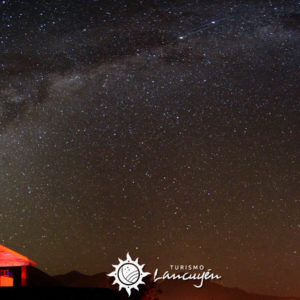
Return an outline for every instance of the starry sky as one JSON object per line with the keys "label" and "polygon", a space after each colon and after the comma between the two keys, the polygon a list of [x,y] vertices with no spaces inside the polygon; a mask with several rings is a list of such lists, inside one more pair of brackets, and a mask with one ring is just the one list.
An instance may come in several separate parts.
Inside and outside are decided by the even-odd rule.
{"label": "starry sky", "polygon": [[300,273],[299,124],[300,3],[296,1],[144,1],[50,0],[43,1],[21,0],[2,0],[0,4],[1,15],[0,36],[0,243],[36,260],[40,268],[52,275],[76,270],[90,274],[112,270],[111,264],[117,262],[117,257],[124,258],[128,250],[133,257],[138,256],[150,272],[157,267],[166,270],[170,264],[202,264],[223,276],[223,284],[261,293],[300,296],[298,281]]}

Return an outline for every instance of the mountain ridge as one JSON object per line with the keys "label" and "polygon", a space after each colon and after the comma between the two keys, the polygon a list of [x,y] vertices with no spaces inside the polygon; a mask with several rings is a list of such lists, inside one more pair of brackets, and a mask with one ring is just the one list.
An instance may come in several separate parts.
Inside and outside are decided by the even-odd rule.
{"label": "mountain ridge", "polygon": [[[226,287],[221,284],[212,282],[206,282],[204,286],[200,289],[193,287],[192,281],[172,280],[163,280],[158,283],[152,284],[149,294],[153,299],[164,300],[182,300],[186,299],[193,300],[211,299],[216,300],[292,300],[300,300],[299,297],[288,296],[286,297],[267,295],[249,292],[237,287]],[[63,286],[78,288],[103,288],[116,290],[119,287],[116,285],[112,285],[113,279],[107,276],[105,272],[97,273],[93,275],[86,275],[74,270],[64,274],[52,276],[53,278],[60,281]]]}

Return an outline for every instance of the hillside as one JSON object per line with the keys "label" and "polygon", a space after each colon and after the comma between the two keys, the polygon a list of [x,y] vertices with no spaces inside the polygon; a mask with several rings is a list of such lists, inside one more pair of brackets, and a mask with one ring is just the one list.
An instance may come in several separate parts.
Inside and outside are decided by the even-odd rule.
{"label": "hillside", "polygon": [[[247,292],[237,288],[230,288],[214,283],[206,282],[203,288],[199,289],[193,287],[193,282],[176,280],[177,281],[169,280],[165,280],[165,281],[157,283],[150,293],[153,298],[160,300],[204,300],[202,299],[211,300],[300,300],[300,298],[290,297],[279,297],[255,294]],[[63,275],[54,276],[53,279],[60,281],[62,285],[77,288],[102,288],[117,289],[117,285],[111,286],[112,282],[111,278],[108,278],[104,272],[93,275],[85,275],[76,271],[73,271]],[[132,296],[138,299],[138,292],[133,291]],[[128,298],[125,293],[121,293],[121,299],[125,299]]]}

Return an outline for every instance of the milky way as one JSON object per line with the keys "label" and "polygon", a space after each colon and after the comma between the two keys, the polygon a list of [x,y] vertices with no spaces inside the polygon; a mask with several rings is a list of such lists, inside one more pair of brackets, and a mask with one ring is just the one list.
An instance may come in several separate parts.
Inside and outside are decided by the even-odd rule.
{"label": "milky way", "polygon": [[282,295],[300,295],[298,284],[300,267],[299,252],[300,211],[299,206],[299,116],[299,4],[295,1],[266,1],[262,2],[214,1],[147,1],[134,4],[130,1],[60,1],[1,1],[2,20],[0,26],[0,192],[1,243],[25,254],[38,262],[40,268],[51,274],[66,272],[74,269],[91,274],[110,270],[117,257],[123,257],[127,251],[142,258],[149,270],[174,264],[203,264],[222,274],[224,285],[241,287],[251,291]]}

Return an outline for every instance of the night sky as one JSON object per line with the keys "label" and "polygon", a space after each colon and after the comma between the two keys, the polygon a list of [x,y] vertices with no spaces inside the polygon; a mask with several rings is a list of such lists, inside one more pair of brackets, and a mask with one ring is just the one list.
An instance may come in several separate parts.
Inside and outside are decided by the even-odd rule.
{"label": "night sky", "polygon": [[223,284],[261,293],[299,296],[300,256],[299,141],[299,121],[300,3],[296,1],[130,1],[64,0],[32,1],[2,0],[0,4],[1,15],[0,36],[0,243],[37,261],[41,269],[53,275],[75,270],[91,274],[103,271],[110,272],[118,257],[124,258],[127,251],[134,257],[139,256],[149,272],[158,267],[163,271],[171,264],[202,264],[223,276]]}

